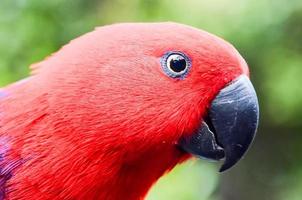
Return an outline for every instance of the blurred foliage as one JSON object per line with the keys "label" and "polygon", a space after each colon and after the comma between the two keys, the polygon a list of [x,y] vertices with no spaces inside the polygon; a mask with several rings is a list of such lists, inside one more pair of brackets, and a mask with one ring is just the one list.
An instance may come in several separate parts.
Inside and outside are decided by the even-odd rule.
{"label": "blurred foliage", "polygon": [[32,0],[0,0],[0,85],[4,85],[28,75],[28,65],[42,59],[58,49],[72,39],[99,26],[119,22],[137,21],[141,22],[166,21],[175,21],[201,28],[220,36],[231,42],[247,60],[251,70],[251,77],[258,93],[261,106],[261,122],[257,139],[247,158],[232,170],[221,176],[216,173],[217,169],[215,165],[200,161],[180,166],[167,176],[163,177],[150,193],[148,200],[159,199],[178,199],[182,200],[201,199],[263,199],[292,200],[301,199],[302,189],[302,166],[300,146],[302,125],[302,93],[300,76],[302,75],[302,0],[232,0],[176,0],[172,1],[164,0],[56,0],[49,1]]}
{"label": "blurred foliage", "polygon": [[186,200],[209,199],[211,195],[215,189],[218,182],[218,177],[214,175],[217,170],[207,163],[200,165],[194,161],[190,161],[184,165],[180,165],[176,167],[169,175],[162,177],[159,181],[151,190],[147,200],[158,200],[162,199],[167,200],[172,199],[179,200]]}

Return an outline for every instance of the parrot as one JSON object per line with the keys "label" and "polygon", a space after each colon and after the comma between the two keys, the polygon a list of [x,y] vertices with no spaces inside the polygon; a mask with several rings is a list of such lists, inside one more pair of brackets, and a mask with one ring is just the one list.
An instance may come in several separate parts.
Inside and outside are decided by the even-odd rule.
{"label": "parrot", "polygon": [[89,199],[110,200],[139,200],[145,198],[149,190],[157,180],[178,165],[194,157],[223,163],[219,171],[224,172],[236,164],[245,154],[253,142],[257,130],[259,118],[259,107],[256,92],[250,80],[250,73],[246,61],[231,44],[217,36],[197,28],[174,22],[157,22],[137,23],[120,23],[99,27],[73,40],[45,59],[30,66],[31,72],[29,76],[19,81],[6,85],[0,89],[0,199],[20,200],[73,199],[85,200]]}

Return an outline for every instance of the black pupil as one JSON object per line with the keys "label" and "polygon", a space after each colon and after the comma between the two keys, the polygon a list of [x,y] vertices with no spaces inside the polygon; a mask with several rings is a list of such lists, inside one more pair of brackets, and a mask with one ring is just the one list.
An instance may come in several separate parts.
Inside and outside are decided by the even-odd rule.
{"label": "black pupil", "polygon": [[173,70],[173,71],[178,73],[184,71],[186,68],[186,61],[182,56],[178,56],[176,57],[172,59],[171,58],[170,65],[171,70]]}

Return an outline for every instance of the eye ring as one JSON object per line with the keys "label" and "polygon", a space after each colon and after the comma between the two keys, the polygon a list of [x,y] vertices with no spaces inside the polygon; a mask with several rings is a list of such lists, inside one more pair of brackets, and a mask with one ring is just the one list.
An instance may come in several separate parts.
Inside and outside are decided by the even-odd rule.
{"label": "eye ring", "polygon": [[164,72],[169,76],[173,78],[184,79],[188,73],[191,67],[191,61],[188,56],[181,52],[177,51],[169,51],[162,56],[161,61],[161,65]]}

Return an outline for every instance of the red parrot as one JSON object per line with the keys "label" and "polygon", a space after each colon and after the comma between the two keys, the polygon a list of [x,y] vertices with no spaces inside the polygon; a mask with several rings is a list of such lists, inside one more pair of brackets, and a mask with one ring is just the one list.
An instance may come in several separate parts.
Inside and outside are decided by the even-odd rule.
{"label": "red parrot", "polygon": [[126,23],[101,27],[72,41],[57,52],[43,61],[32,66],[32,75],[25,79],[2,88],[0,94],[0,199],[32,199],[36,200],[55,199],[69,199],[134,200],[143,199],[150,188],[159,178],[178,164],[188,159],[194,155],[201,158],[225,161],[220,171],[228,170],[244,155],[253,139],[257,128],[259,112],[257,97],[249,78],[249,73],[247,64],[234,47],[225,41],[207,32],[177,23]]}

